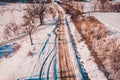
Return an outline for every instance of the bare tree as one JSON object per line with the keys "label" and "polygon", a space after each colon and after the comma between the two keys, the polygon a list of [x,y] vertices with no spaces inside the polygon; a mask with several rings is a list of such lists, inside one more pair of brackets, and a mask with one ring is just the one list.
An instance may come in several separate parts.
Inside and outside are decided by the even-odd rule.
{"label": "bare tree", "polygon": [[45,5],[44,0],[38,0],[40,1],[36,3],[36,0],[34,0],[34,4],[30,6],[28,6],[28,8],[26,10],[26,15],[24,15],[23,19],[24,17],[24,24],[22,25],[23,27],[22,28],[26,34],[27,33],[28,33],[30,40],[32,46],[33,44],[32,34],[33,30],[35,30],[38,26],[39,25],[35,25],[38,23],[34,20],[39,19],[40,23],[40,25],[44,24],[44,19]]}
{"label": "bare tree", "polygon": [[34,3],[32,7],[35,13],[35,15],[37,15],[39,19],[41,25],[44,24],[44,18],[45,6],[45,1],[43,0],[39,0],[37,4],[36,1],[37,0],[34,0]]}
{"label": "bare tree", "polygon": [[23,27],[24,32],[28,33],[30,40],[32,46],[33,44],[32,36],[31,36],[34,29],[36,28],[35,23],[35,15],[34,11],[31,11],[33,10],[29,8],[25,11],[27,11],[27,14],[23,17],[24,19],[24,23],[22,29]]}

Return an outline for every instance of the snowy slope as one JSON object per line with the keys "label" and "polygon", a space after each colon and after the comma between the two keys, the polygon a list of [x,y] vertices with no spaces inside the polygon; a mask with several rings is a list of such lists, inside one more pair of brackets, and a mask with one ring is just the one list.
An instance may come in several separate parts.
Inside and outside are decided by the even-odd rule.
{"label": "snowy slope", "polygon": [[[21,48],[16,52],[14,54],[10,55],[6,58],[1,58],[0,61],[0,80],[14,80],[30,76],[39,75],[36,73],[39,73],[39,69],[41,68],[44,61],[48,55],[50,50],[51,51],[54,47],[55,43],[54,38],[55,40],[55,34],[54,36],[53,31],[56,26],[54,23],[55,23],[55,20],[57,20],[57,14],[55,18],[56,19],[52,19],[51,15],[47,14],[47,17],[45,19],[46,24],[41,27],[43,27],[45,28],[39,31],[35,31],[37,32],[32,35],[34,45],[32,47],[30,44],[29,36],[14,42],[12,43],[15,43],[20,44]],[[4,12],[1,12],[0,14],[0,28],[3,28],[4,30],[5,25],[11,21],[15,20],[16,23],[19,24],[22,22],[22,15],[24,14],[24,10],[23,12],[20,12],[19,8],[20,10],[19,4],[13,4],[15,5],[10,4],[12,5],[5,5],[4,4],[4,8],[2,8],[3,6],[0,6],[1,11],[3,9]],[[45,50],[41,53],[43,54],[39,61],[40,63],[38,66],[38,70],[33,70],[34,64],[37,59],[39,55],[42,50]],[[42,72],[46,74],[46,72],[49,66],[49,64],[48,64],[51,60],[53,56],[53,54],[49,57],[49,58],[46,64],[44,65],[47,65]],[[48,37],[48,34],[51,34],[49,41],[44,47],[44,45]],[[2,30],[1,29],[0,33],[1,35],[2,34]],[[33,55],[32,57],[29,53],[32,53]],[[52,70],[52,66],[50,70],[50,74]],[[54,75],[51,74],[50,76],[50,77]],[[2,37],[4,36],[0,35],[0,37]],[[55,53],[55,51],[51,52],[54,53]],[[52,64],[51,66],[54,64],[52,62]],[[24,5],[23,10],[25,7]],[[11,12],[12,9],[12,14]],[[14,15],[14,20],[13,18]]]}
{"label": "snowy slope", "polygon": [[107,29],[113,32],[119,32],[120,34],[120,13],[92,13],[91,15],[95,17],[97,19],[102,23],[104,24]]}
{"label": "snowy slope", "polygon": [[6,26],[7,25],[10,23],[16,23],[14,24],[19,25],[23,22],[23,18],[22,18],[24,14],[24,9],[26,8],[26,4],[13,4],[7,3],[4,5],[0,5],[0,33],[1,31],[0,38],[0,42],[4,41],[3,37],[4,33],[3,34],[4,30],[4,29]]}

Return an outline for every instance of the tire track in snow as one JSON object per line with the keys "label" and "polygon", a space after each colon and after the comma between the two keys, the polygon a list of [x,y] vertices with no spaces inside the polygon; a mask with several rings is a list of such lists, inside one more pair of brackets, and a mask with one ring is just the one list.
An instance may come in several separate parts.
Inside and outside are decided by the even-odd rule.
{"label": "tire track in snow", "polygon": [[[55,43],[53,48],[49,53],[47,57],[45,59],[40,70],[39,79],[40,80],[44,80],[43,76],[45,75],[42,75],[42,74],[44,70],[45,64],[47,61],[48,60],[50,60],[47,58],[51,58],[50,62],[49,63],[47,73],[47,78],[46,76],[47,80],[49,80],[50,76],[49,78],[50,70],[52,62],[54,59],[56,55],[56,54],[55,52],[52,56],[53,51],[56,50],[56,46],[57,36],[55,30],[56,32],[56,26],[53,31],[53,33],[55,36],[55,40],[54,41]],[[52,57],[53,58],[50,57],[51,55]]]}

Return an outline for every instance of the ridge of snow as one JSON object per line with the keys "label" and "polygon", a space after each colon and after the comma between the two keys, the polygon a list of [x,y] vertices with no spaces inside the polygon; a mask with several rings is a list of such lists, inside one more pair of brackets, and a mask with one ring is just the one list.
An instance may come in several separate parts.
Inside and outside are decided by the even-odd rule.
{"label": "ridge of snow", "polygon": [[76,49],[77,47],[78,54],[82,63],[83,63],[83,66],[85,70],[88,74],[88,77],[92,80],[107,80],[107,79],[101,70],[100,71],[97,65],[94,61],[94,59],[90,54],[90,52],[87,46],[83,40],[82,42],[82,38],[78,31],[76,29],[74,23],[70,20],[70,16],[69,18],[69,23],[70,21],[69,25],[70,23],[70,29],[76,44]]}

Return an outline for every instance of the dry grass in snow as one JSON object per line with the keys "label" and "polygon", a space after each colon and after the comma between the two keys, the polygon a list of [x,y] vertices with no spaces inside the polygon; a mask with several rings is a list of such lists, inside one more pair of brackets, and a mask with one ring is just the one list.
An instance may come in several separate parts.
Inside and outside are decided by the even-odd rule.
{"label": "dry grass in snow", "polygon": [[108,36],[105,38],[100,39],[102,40],[96,41],[93,45],[93,49],[94,47],[95,53],[96,51],[98,55],[101,61],[101,62],[105,67],[108,71],[109,73],[109,78],[111,79],[115,79],[116,80],[120,79],[119,75],[120,77],[120,69],[119,71],[120,65],[120,57],[119,59],[120,55],[120,41],[116,38],[112,36]]}
{"label": "dry grass in snow", "polygon": [[95,61],[98,65],[98,66],[104,73],[107,77],[109,79],[119,80],[120,78],[120,69],[119,71],[120,65],[120,59],[119,61],[120,53],[120,42],[118,38],[113,35],[109,35],[107,34],[108,32],[106,28],[105,28],[103,24],[102,24],[97,20],[94,18],[90,16],[91,17],[85,17],[81,18],[80,16],[77,20],[74,20],[77,30],[81,33],[83,38],[88,46],[91,52],[91,55],[93,55],[95,59]]}

